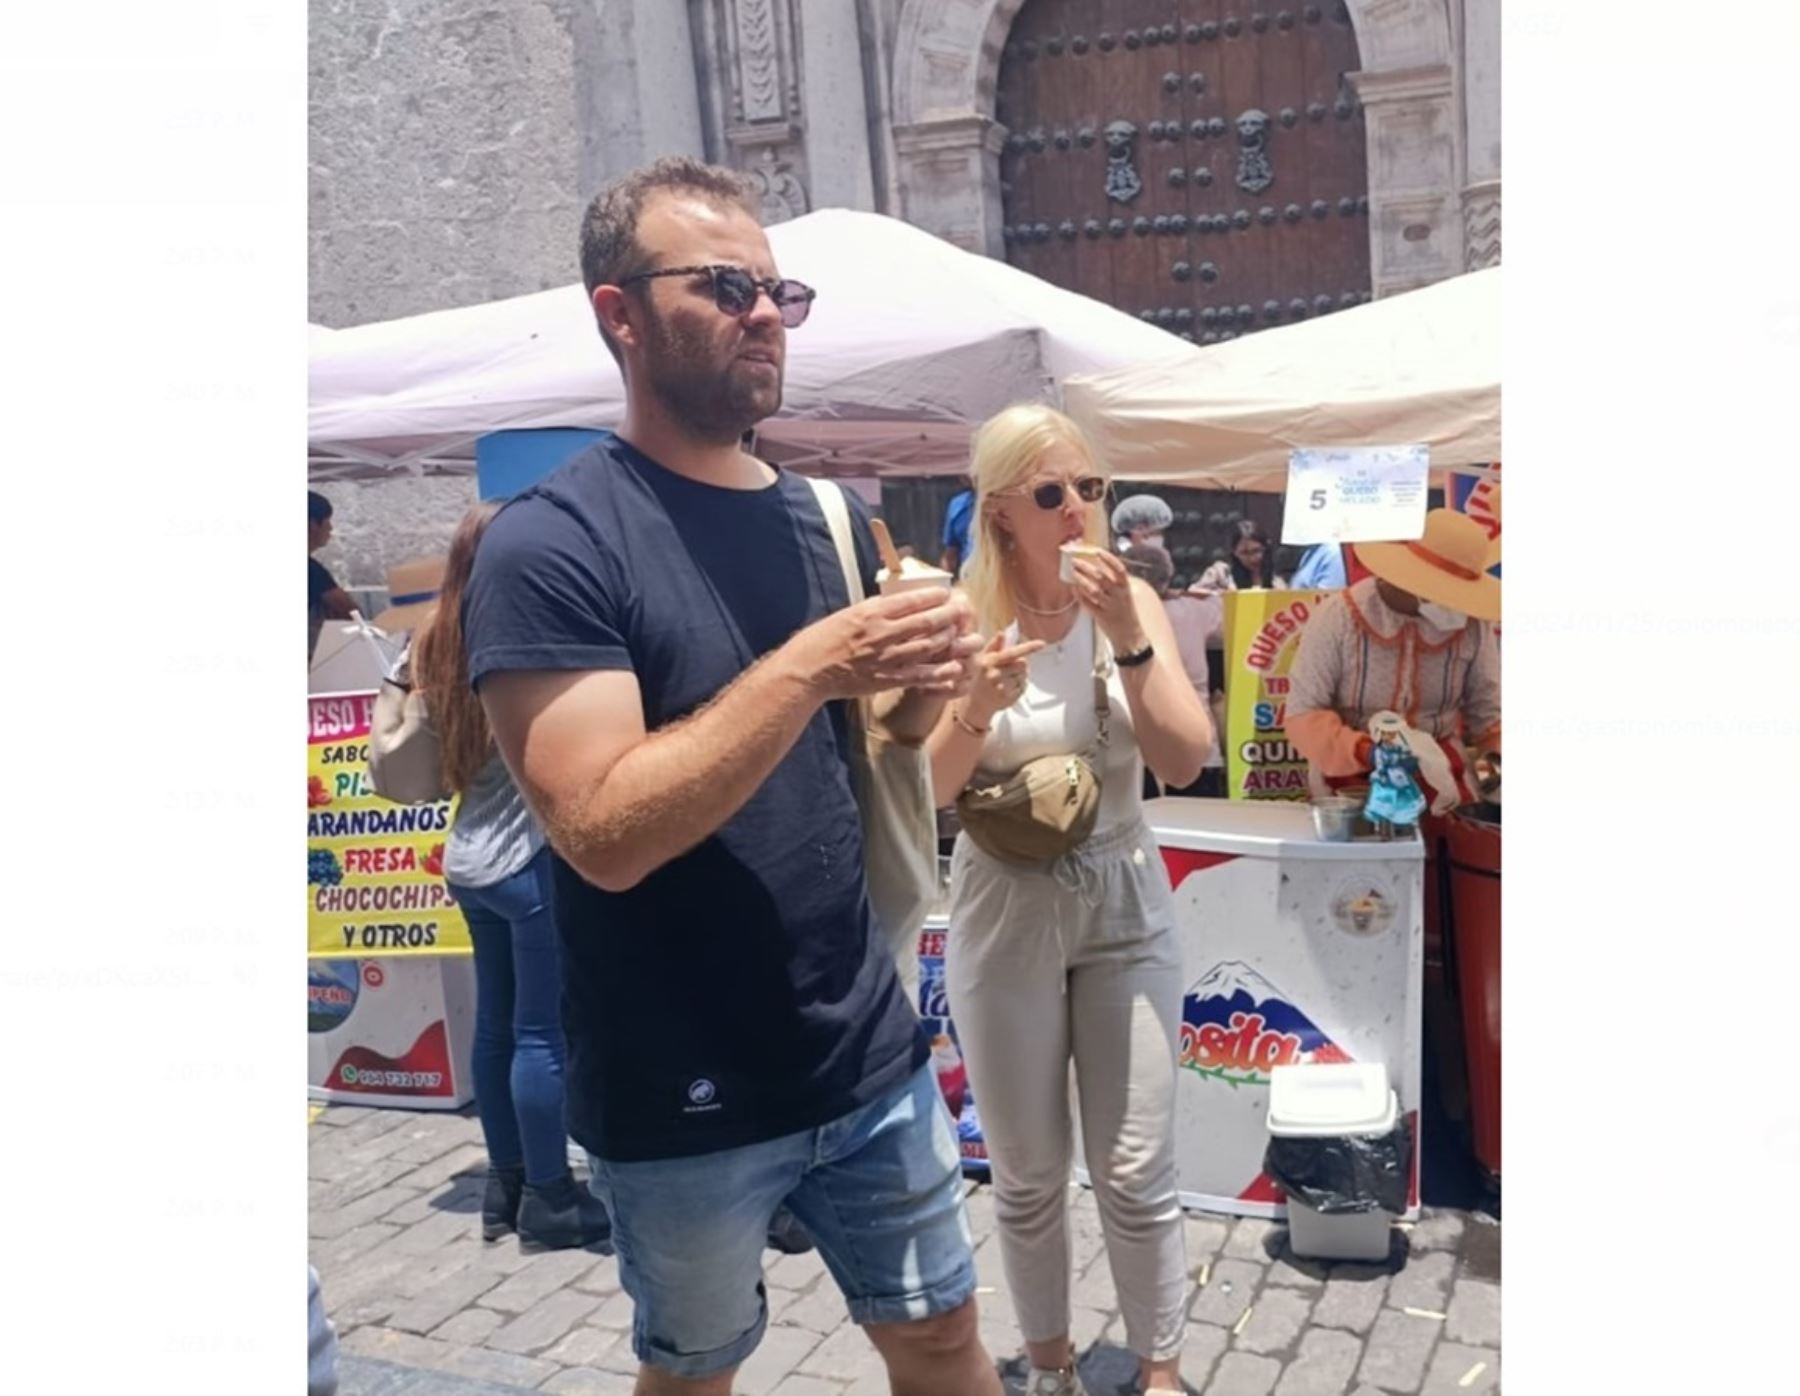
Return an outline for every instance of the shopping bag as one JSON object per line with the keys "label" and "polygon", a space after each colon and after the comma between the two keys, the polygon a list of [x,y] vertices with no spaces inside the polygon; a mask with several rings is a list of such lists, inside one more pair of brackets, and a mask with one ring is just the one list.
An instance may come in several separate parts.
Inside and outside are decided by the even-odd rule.
{"label": "shopping bag", "polygon": [[[866,877],[871,908],[906,985],[917,985],[916,938],[938,893],[936,815],[924,745],[912,746],[891,737],[873,717],[869,698],[852,701],[849,760],[851,780],[862,821]],[[864,600],[864,593],[852,539],[848,507],[836,483],[808,478],[828,522],[852,605]]]}

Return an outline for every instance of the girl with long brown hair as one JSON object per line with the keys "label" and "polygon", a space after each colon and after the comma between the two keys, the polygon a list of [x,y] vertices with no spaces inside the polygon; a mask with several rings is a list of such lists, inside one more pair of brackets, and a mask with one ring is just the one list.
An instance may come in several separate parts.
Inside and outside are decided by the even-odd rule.
{"label": "girl with long brown hair", "polygon": [[563,1079],[566,1052],[560,1022],[561,982],[551,896],[549,849],[493,742],[481,703],[470,685],[461,619],[462,601],[480,540],[501,503],[486,500],[467,512],[453,537],[438,605],[415,637],[411,671],[438,735],[447,785],[460,796],[445,855],[445,878],[468,923],[475,954],[477,1001],[473,1064],[477,1108],[490,1160],[483,1210],[483,1238],[493,1241],[515,1229],[527,1251],[594,1245],[611,1237],[604,1207],[573,1179],[568,1160]]}

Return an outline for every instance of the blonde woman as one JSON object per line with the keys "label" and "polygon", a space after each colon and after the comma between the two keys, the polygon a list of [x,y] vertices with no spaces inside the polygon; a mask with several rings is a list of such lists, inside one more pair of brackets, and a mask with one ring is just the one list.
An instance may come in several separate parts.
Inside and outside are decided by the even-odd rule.
{"label": "blonde woman", "polygon": [[[1183,671],[1171,625],[1156,594],[1107,550],[1106,478],[1075,423],[1047,406],[1017,405],[979,429],[974,442],[977,537],[964,583],[984,632],[992,634],[968,696],[950,705],[928,742],[935,794],[947,806],[981,770],[984,779],[1011,774],[1032,758],[1089,751],[1099,731],[1093,678],[1097,661],[1105,671],[1110,714],[1099,762],[1100,812],[1090,837],[1049,865],[1003,863],[960,835],[953,860],[947,986],[990,1151],[1003,1259],[1032,1368],[1028,1396],[1082,1396],[1070,1337],[1070,1263],[1065,1196],[1073,1157],[1068,1065],[1073,1061],[1080,1093],[1084,1141],[1126,1329],[1147,1392],[1178,1392],[1186,1284],[1183,1239],[1174,1168],[1173,1115],[1182,969],[1167,875],[1142,815],[1143,763],[1171,786],[1194,782],[1215,742],[1210,715]],[[1059,551],[1070,542],[1092,545],[1062,581]]]}

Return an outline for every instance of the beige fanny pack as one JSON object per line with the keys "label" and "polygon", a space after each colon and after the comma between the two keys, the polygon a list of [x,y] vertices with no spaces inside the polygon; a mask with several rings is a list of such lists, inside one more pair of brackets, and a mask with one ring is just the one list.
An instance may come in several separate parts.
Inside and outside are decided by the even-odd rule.
{"label": "beige fanny pack", "polygon": [[1028,762],[1011,775],[999,777],[977,770],[955,803],[961,826],[976,846],[998,860],[1016,864],[1049,863],[1075,849],[1091,835],[1097,819],[1101,790],[1101,757],[1109,739],[1110,706],[1106,686],[1106,656],[1095,633],[1093,681],[1097,729],[1096,742],[1084,753],[1045,756]]}

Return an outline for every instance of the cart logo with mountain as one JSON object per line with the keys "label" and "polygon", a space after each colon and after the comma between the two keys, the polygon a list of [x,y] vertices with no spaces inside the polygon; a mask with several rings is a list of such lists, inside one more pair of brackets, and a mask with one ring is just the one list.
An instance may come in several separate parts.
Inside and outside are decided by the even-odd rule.
{"label": "cart logo with mountain", "polygon": [[1333,1063],[1353,1060],[1272,983],[1240,960],[1220,963],[1188,989],[1183,1000],[1179,1061],[1181,1067],[1234,1086],[1268,1086],[1273,1067],[1297,1063]]}
{"label": "cart logo with mountain", "polygon": [[338,1028],[349,1018],[358,1001],[360,980],[358,960],[308,960],[308,1030],[312,1033],[328,1033]]}

